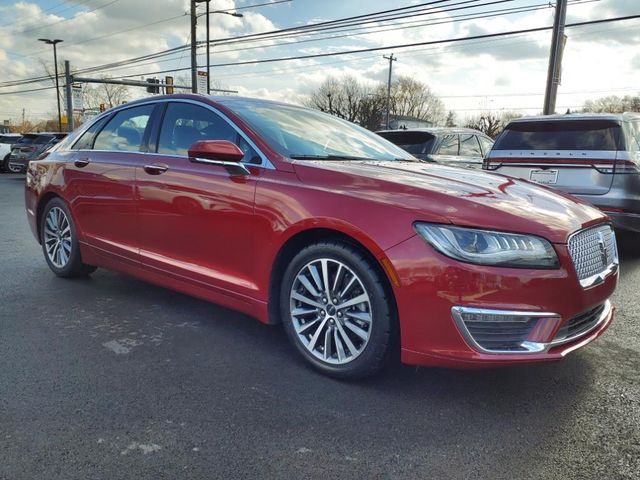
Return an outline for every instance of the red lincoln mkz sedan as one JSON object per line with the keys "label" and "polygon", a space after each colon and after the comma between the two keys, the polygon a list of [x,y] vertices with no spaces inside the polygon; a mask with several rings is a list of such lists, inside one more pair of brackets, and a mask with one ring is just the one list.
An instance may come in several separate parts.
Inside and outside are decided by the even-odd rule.
{"label": "red lincoln mkz sedan", "polygon": [[100,267],[116,270],[247,313],[266,323],[282,323],[292,343],[306,360],[325,373],[340,377],[357,377],[374,373],[398,346],[405,364],[450,366],[489,366],[559,359],[605,332],[614,315],[609,301],[617,282],[618,258],[615,237],[607,217],[598,210],[571,197],[529,183],[494,174],[423,163],[373,133],[335,117],[296,106],[245,98],[174,95],[136,101],[105,112],[29,165],[26,183],[26,206],[30,224],[54,273],[64,278],[85,275]]}

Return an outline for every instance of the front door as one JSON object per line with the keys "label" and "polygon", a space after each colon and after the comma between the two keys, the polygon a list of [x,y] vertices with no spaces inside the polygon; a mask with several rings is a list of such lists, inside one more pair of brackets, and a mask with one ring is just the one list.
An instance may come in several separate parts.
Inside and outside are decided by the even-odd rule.
{"label": "front door", "polygon": [[256,291],[253,256],[256,241],[253,235],[254,211],[254,198],[256,185],[255,168],[251,175],[232,175],[222,166],[193,162],[188,157],[187,150],[197,140],[228,140],[240,145],[246,153],[248,163],[257,155],[248,144],[242,144],[238,132],[225,120],[208,108],[191,103],[177,101],[168,103],[159,132],[156,154],[148,153],[146,163],[138,167],[137,177],[138,215],[141,260],[146,268],[203,286],[211,287],[220,293],[239,292],[244,295],[255,296]]}

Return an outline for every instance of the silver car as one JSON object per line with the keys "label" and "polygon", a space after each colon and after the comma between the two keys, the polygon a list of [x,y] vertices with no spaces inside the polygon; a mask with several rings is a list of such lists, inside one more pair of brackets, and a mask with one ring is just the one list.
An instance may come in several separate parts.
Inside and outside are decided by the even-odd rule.
{"label": "silver car", "polygon": [[640,114],[636,113],[619,114],[573,114],[523,118],[512,121],[498,137],[482,168],[506,175],[525,179],[565,191],[593,204],[608,214],[619,229],[640,232]]}
{"label": "silver car", "polygon": [[401,130],[386,130],[375,132],[379,135],[407,151],[417,158],[422,160],[455,166],[481,169],[483,160],[493,145],[493,140],[479,131],[466,128],[432,127]]}

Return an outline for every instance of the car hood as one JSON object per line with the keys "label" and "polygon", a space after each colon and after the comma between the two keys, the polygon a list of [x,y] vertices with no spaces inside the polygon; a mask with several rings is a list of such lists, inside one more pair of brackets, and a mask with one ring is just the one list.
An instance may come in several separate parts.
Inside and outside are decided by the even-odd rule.
{"label": "car hood", "polygon": [[294,162],[294,167],[301,181],[324,188],[332,188],[344,194],[391,204],[399,208],[412,210],[416,221],[445,222],[466,226],[539,235],[555,243],[565,243],[571,233],[592,224],[604,221],[608,218],[601,211],[578,199],[563,193],[525,181],[479,170],[465,169],[421,162],[361,161],[327,161],[303,160]]}

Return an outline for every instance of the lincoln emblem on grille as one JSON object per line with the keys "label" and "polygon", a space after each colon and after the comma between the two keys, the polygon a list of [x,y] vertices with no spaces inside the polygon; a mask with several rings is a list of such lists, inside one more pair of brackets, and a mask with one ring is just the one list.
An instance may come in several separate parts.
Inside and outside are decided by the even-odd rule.
{"label": "lincoln emblem on grille", "polygon": [[604,266],[608,266],[608,257],[607,250],[605,244],[604,236],[602,232],[598,232],[598,244],[600,251],[601,259]]}

